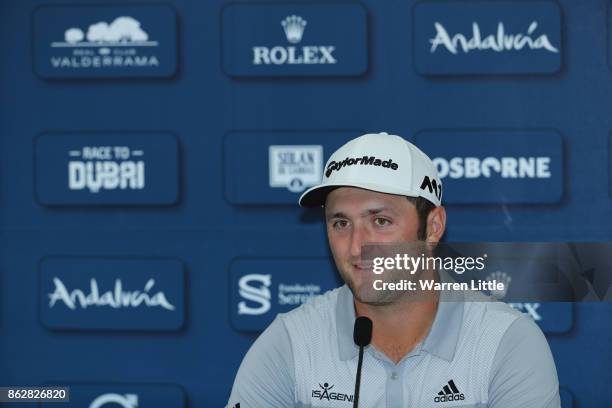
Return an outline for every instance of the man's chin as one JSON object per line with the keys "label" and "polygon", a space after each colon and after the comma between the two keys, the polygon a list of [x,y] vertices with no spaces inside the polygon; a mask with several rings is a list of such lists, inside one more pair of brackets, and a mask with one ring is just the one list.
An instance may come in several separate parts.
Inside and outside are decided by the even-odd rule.
{"label": "man's chin", "polygon": [[362,283],[355,285],[354,281],[347,284],[353,294],[354,298],[359,302],[365,304],[379,306],[388,305],[397,301],[396,296],[395,296],[387,291],[378,291],[374,289],[372,283]]}

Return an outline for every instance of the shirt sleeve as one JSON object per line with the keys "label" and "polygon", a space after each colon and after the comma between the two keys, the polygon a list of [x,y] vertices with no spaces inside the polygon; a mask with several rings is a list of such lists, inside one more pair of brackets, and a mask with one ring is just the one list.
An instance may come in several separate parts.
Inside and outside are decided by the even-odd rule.
{"label": "shirt sleeve", "polygon": [[294,366],[292,350],[289,336],[286,327],[278,316],[257,339],[253,344],[245,356],[236,375],[230,397],[226,408],[258,408],[262,407],[277,408],[294,407]]}
{"label": "shirt sleeve", "polygon": [[513,322],[504,335],[495,355],[492,367],[489,385],[489,408],[560,408],[560,400],[558,379],[555,364],[546,338],[535,322],[528,316],[521,316]]}

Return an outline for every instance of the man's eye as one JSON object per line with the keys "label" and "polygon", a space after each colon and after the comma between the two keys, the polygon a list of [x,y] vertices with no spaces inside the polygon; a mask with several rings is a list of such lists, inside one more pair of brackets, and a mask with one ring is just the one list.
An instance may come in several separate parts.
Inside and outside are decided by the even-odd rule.
{"label": "man's eye", "polygon": [[349,223],[345,220],[337,220],[333,222],[333,228],[337,229],[341,229],[346,227],[348,224]]}
{"label": "man's eye", "polygon": [[387,219],[383,218],[375,218],[375,220],[374,221],[377,226],[385,226],[391,224],[391,221]]}

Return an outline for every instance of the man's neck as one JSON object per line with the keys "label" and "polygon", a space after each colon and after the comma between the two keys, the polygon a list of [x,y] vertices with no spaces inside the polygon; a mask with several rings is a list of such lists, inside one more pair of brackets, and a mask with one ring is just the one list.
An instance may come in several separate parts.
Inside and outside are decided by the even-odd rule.
{"label": "man's neck", "polygon": [[432,293],[431,296],[426,296],[428,300],[413,301],[409,300],[401,300],[393,303],[382,305],[373,305],[360,302],[354,298],[356,316],[368,316],[373,322],[372,343],[376,348],[385,354],[396,364],[427,336],[431,327],[437,311],[439,300],[437,293]]}

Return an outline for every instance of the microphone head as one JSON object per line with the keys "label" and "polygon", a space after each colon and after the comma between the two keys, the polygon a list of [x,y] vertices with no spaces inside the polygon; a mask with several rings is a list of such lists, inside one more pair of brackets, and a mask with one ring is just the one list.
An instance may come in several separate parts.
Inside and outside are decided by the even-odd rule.
{"label": "microphone head", "polygon": [[354,330],[354,334],[353,336],[355,344],[360,347],[364,347],[370,344],[372,336],[372,321],[368,317],[362,316],[355,319]]}

